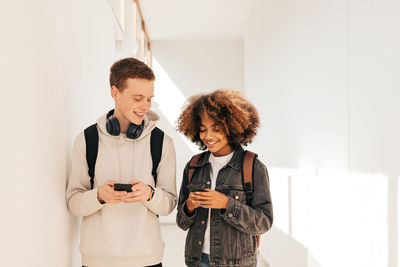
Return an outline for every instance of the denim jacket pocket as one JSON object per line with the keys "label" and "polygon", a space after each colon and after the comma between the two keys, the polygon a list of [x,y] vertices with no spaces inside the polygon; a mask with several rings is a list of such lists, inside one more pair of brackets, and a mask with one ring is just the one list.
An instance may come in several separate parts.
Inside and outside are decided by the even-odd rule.
{"label": "denim jacket pocket", "polygon": [[222,186],[220,190],[218,191],[220,191],[227,196],[242,203],[246,204],[246,197],[245,192],[243,188],[243,186],[236,185],[228,185],[226,186]]}
{"label": "denim jacket pocket", "polygon": [[246,203],[246,199],[245,192],[243,190],[231,189],[230,188],[228,195],[230,197],[240,202],[245,204]]}

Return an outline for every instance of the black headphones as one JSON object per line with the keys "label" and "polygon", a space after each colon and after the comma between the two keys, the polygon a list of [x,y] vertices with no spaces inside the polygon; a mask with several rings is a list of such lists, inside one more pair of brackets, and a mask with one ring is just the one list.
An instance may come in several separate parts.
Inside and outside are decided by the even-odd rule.
{"label": "black headphones", "polygon": [[[106,125],[107,132],[111,135],[115,136],[119,136],[120,132],[120,126],[118,120],[114,117],[110,118],[114,113],[114,109],[110,111],[109,111],[106,116],[107,120]],[[138,125],[131,123],[130,124],[127,130],[126,134],[127,138],[134,139],[138,138],[142,134],[144,126],[144,119],[140,125]]]}

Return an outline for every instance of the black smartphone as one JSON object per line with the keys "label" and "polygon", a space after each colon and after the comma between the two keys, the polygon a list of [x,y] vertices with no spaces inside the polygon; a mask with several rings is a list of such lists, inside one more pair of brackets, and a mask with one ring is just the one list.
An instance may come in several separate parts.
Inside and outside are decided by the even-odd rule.
{"label": "black smartphone", "polygon": [[121,191],[132,192],[132,184],[127,184],[117,183],[119,184],[114,184],[114,190],[117,191]]}
{"label": "black smartphone", "polygon": [[190,192],[196,192],[194,191],[201,192],[206,192],[206,186],[203,184],[190,184],[189,183],[188,188]]}

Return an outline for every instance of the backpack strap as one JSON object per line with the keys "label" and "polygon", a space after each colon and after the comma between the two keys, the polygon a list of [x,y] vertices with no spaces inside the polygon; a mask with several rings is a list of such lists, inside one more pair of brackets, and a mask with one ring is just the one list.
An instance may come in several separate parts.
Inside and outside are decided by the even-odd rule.
{"label": "backpack strap", "polygon": [[98,151],[98,145],[99,139],[97,127],[97,123],[95,123],[84,130],[85,139],[86,143],[86,159],[88,167],[88,173],[90,177],[90,180],[91,190],[93,189],[95,172],[95,165],[97,157]]}
{"label": "backpack strap", "polygon": [[197,164],[202,153],[200,153],[195,155],[194,155],[191,160],[189,165],[188,174],[188,185],[190,184],[194,173],[195,167]]}
{"label": "backpack strap", "polygon": [[157,183],[157,169],[161,158],[163,145],[164,133],[162,130],[157,127],[156,127],[152,130],[151,135],[151,141],[150,139],[151,146],[152,166],[152,177],[153,175],[155,186]]}
{"label": "backpack strap", "polygon": [[250,207],[253,196],[253,169],[255,160],[254,160],[257,156],[256,154],[250,151],[245,151],[244,153],[242,171],[242,175],[244,188],[246,196],[246,202]]}
{"label": "backpack strap", "polygon": [[[85,139],[86,145],[86,159],[88,167],[88,172],[90,179],[91,188],[92,190],[94,185],[95,167],[98,153],[98,149],[99,137],[97,127],[97,122],[84,130]],[[157,181],[157,169],[161,158],[163,142],[164,132],[157,127],[152,130],[151,135],[151,153],[153,165],[152,172],[153,177],[156,185]]]}
{"label": "backpack strap", "polygon": [[[243,181],[246,197],[246,204],[250,206],[253,198],[253,170],[256,156],[258,155],[250,151],[245,151],[244,154],[242,171],[242,175]],[[260,235],[256,235],[257,244],[257,248],[259,248],[260,244]]]}
{"label": "backpack strap", "polygon": [[[253,173],[255,158],[257,158],[257,154],[256,154],[248,150],[244,152],[242,173],[243,179],[244,188],[246,195],[246,204],[250,206],[251,206],[251,202],[253,199]],[[261,247],[260,246],[260,235],[257,235],[257,248]]]}

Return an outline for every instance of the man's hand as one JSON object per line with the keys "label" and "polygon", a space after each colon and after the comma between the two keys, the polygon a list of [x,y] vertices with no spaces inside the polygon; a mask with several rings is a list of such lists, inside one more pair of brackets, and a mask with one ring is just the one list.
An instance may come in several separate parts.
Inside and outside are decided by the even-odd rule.
{"label": "man's hand", "polygon": [[135,180],[132,181],[128,183],[133,185],[132,186],[132,192],[127,193],[121,200],[122,202],[127,203],[136,203],[134,202],[142,203],[146,202],[149,198],[151,193],[151,189],[150,186],[139,181]]}
{"label": "man's hand", "polygon": [[120,203],[122,198],[127,195],[127,192],[123,191],[114,191],[113,186],[113,185],[118,182],[109,180],[108,181],[98,188],[97,195],[99,202],[105,202],[111,204],[115,204]]}
{"label": "man's hand", "polygon": [[187,206],[189,203],[188,209],[189,213],[191,207],[195,207],[195,208],[199,207],[215,209],[226,209],[228,205],[228,202],[229,198],[225,195],[217,191],[209,189],[206,189],[206,192],[198,192],[200,191],[192,192],[190,194],[188,200],[191,199],[190,203],[186,202]]}

